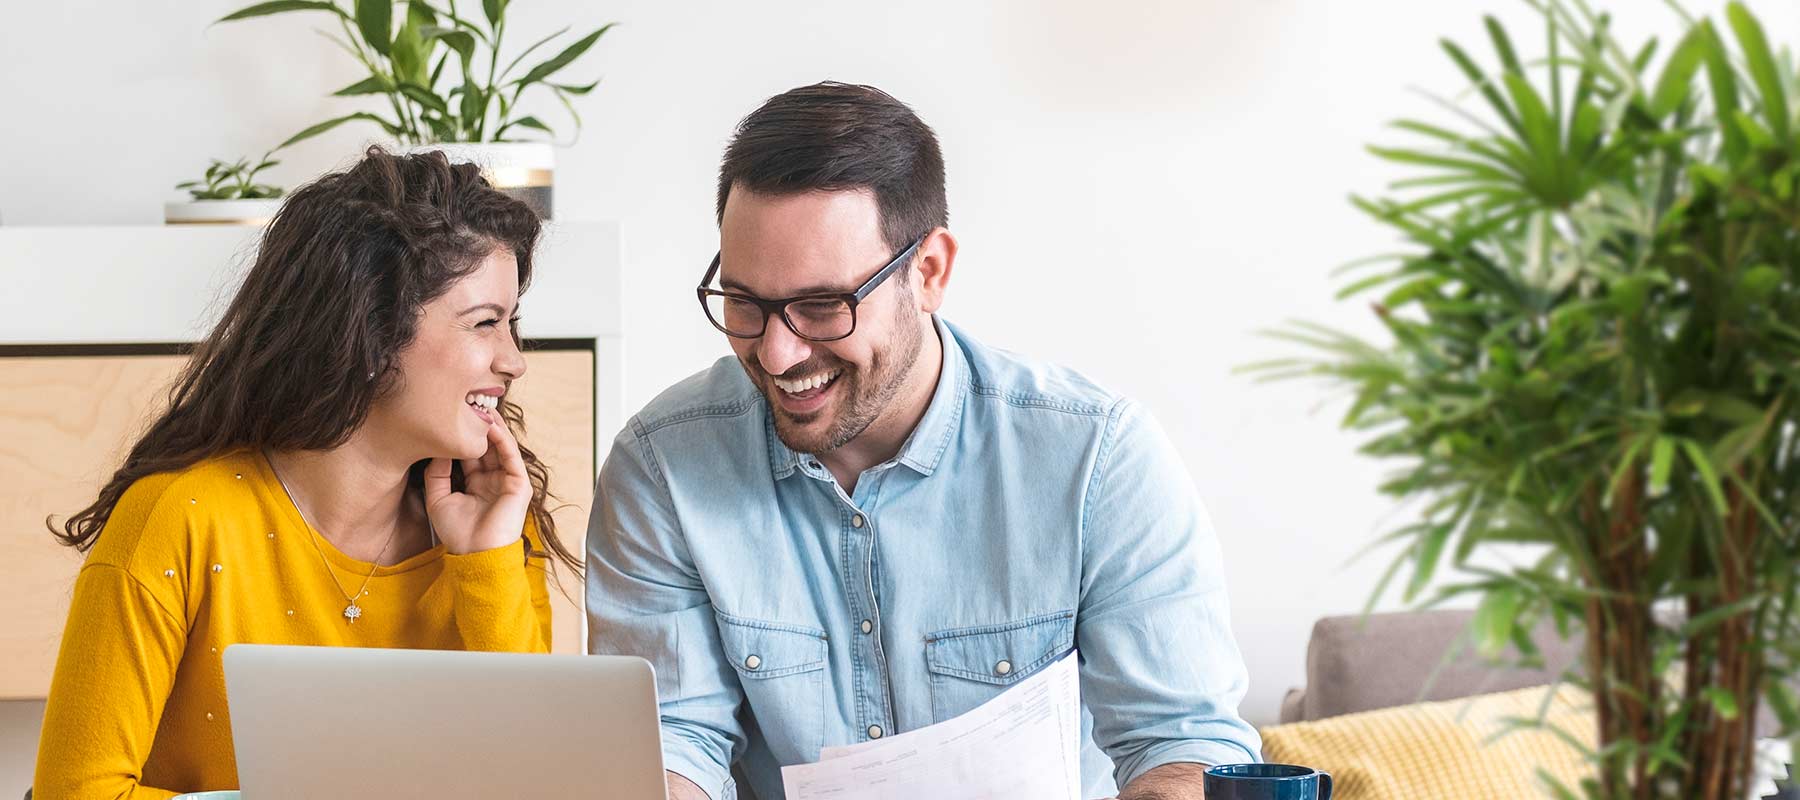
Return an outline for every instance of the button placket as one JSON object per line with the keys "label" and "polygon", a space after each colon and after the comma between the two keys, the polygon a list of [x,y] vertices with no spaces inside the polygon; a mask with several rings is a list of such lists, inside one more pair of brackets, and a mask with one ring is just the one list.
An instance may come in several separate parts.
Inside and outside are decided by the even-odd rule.
{"label": "button placket", "polygon": [[[871,635],[880,616],[880,602],[877,596],[874,577],[874,547],[876,531],[871,519],[844,491],[842,486],[833,481],[832,485],[838,498],[852,512],[849,519],[851,534],[846,539],[857,549],[862,573],[859,585],[854,587],[862,596],[858,605],[868,609],[868,614],[858,623],[858,627],[867,637],[867,649],[873,656],[873,674],[867,685],[879,695],[872,712],[868,731],[881,731],[881,724],[893,719],[892,697],[887,664],[881,641]],[[872,482],[866,479],[859,483],[859,489],[865,489],[866,502],[874,502]],[[879,734],[872,734],[870,738],[878,738]]]}

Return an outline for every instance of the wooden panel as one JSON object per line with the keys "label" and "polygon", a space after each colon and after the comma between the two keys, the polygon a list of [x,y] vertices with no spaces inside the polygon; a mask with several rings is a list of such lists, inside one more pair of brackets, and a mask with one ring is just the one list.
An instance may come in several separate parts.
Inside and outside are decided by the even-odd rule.
{"label": "wooden panel", "polygon": [[[121,459],[130,439],[140,432],[184,360],[174,356],[0,357],[0,506],[0,699],[44,697],[47,691],[81,555],[56,543],[43,523],[47,513],[63,518],[91,502],[101,482]],[[585,350],[546,350],[529,353],[527,375],[514,387],[529,427],[524,441],[551,467],[552,489],[560,495],[562,508],[555,513],[563,542],[580,555],[594,476],[593,352]],[[555,642],[557,652],[583,652],[582,583],[566,569],[557,569],[551,588],[555,609]]]}
{"label": "wooden panel", "polygon": [[59,521],[92,501],[101,483],[122,459],[129,439],[143,430],[150,408],[162,405],[165,390],[185,359],[173,356],[134,356],[128,357],[0,358],[0,475],[6,476],[0,486],[0,698],[32,698],[46,695],[81,555],[57,543],[44,524],[46,515],[55,514]]}
{"label": "wooden panel", "polygon": [[[511,389],[513,398],[525,411],[526,432],[521,440],[551,469],[550,489],[556,496],[551,502],[561,541],[578,557],[582,556],[595,476],[594,353],[588,350],[562,350],[529,352],[527,372]],[[554,609],[553,651],[561,653],[585,653],[583,583],[578,576],[558,562],[551,575],[550,592]]]}

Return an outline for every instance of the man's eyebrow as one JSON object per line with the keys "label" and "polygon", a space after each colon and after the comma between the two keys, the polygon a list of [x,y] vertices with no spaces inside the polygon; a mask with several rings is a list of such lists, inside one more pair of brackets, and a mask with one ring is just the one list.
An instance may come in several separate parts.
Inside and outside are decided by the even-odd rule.
{"label": "man's eyebrow", "polygon": [[[787,296],[788,297],[796,297],[816,295],[836,295],[851,294],[854,290],[834,285],[814,285],[802,287]],[[742,284],[732,280],[721,278],[720,283],[721,288],[735,292],[760,297]]]}

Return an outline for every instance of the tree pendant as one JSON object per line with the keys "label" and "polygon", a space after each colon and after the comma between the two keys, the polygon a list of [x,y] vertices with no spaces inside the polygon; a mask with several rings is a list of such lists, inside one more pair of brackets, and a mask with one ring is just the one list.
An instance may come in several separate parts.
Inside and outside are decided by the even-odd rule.
{"label": "tree pendant", "polygon": [[343,610],[343,615],[347,620],[348,624],[353,624],[362,614],[362,609],[353,601]]}

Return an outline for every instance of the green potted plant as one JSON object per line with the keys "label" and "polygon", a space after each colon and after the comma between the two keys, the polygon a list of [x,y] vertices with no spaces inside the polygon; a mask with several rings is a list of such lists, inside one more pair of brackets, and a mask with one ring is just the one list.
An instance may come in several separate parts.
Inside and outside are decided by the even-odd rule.
{"label": "green potted plant", "polygon": [[[1775,56],[1758,20],[1740,3],[1728,5],[1724,25],[1683,16],[1685,34],[1661,56],[1653,42],[1630,48],[1580,0],[1540,0],[1548,51],[1543,61],[1524,62],[1501,24],[1486,21],[1498,65],[1488,69],[1448,40],[1442,47],[1472,83],[1476,112],[1459,108],[1445,124],[1401,120],[1396,126],[1426,144],[1371,151],[1414,172],[1387,195],[1353,202],[1408,244],[1374,275],[1359,276],[1341,295],[1366,297],[1388,340],[1372,341],[1303,322],[1278,331],[1316,355],[1256,365],[1268,378],[1319,377],[1348,391],[1347,427],[1371,433],[1364,452],[1401,463],[1383,491],[1421,504],[1420,518],[1392,534],[1404,548],[1380,584],[1405,574],[1408,600],[1475,599],[1474,638],[1491,655],[1511,644],[1533,657],[1528,630],[1547,617],[1567,636],[1583,636],[1586,658],[1574,679],[1592,691],[1599,733],[1593,781],[1554,790],[1562,797],[1722,800],[1744,798],[1757,736],[1800,729],[1793,684],[1800,652],[1800,239],[1800,79],[1790,58]],[[1453,565],[1464,579],[1430,591],[1441,562]]]}
{"label": "green potted plant", "polygon": [[598,84],[560,82],[558,73],[583,56],[614,25],[610,23],[562,46],[555,54],[527,65],[526,60],[567,33],[567,26],[503,59],[509,0],[481,0],[479,17],[449,0],[442,6],[420,0],[330,0],[275,0],[252,5],[222,17],[219,23],[296,12],[327,15],[337,27],[324,34],[368,72],[367,76],[333,93],[341,97],[373,96],[385,100],[385,110],[350,112],[307,127],[284,142],[283,148],[353,120],[374,124],[406,151],[441,150],[453,161],[475,163],[483,168],[490,182],[529,203],[546,219],[552,215],[554,155],[550,142],[519,139],[532,134],[554,137],[554,127],[538,116],[523,113],[520,103],[527,92],[552,94],[568,112],[577,136],[582,123],[573,99],[589,94]]}
{"label": "green potted plant", "polygon": [[265,224],[274,216],[284,191],[280,187],[256,181],[257,173],[279,164],[266,154],[253,162],[245,158],[232,162],[213,159],[200,179],[183,181],[174,187],[189,193],[188,201],[166,203],[164,209],[165,224]]}

